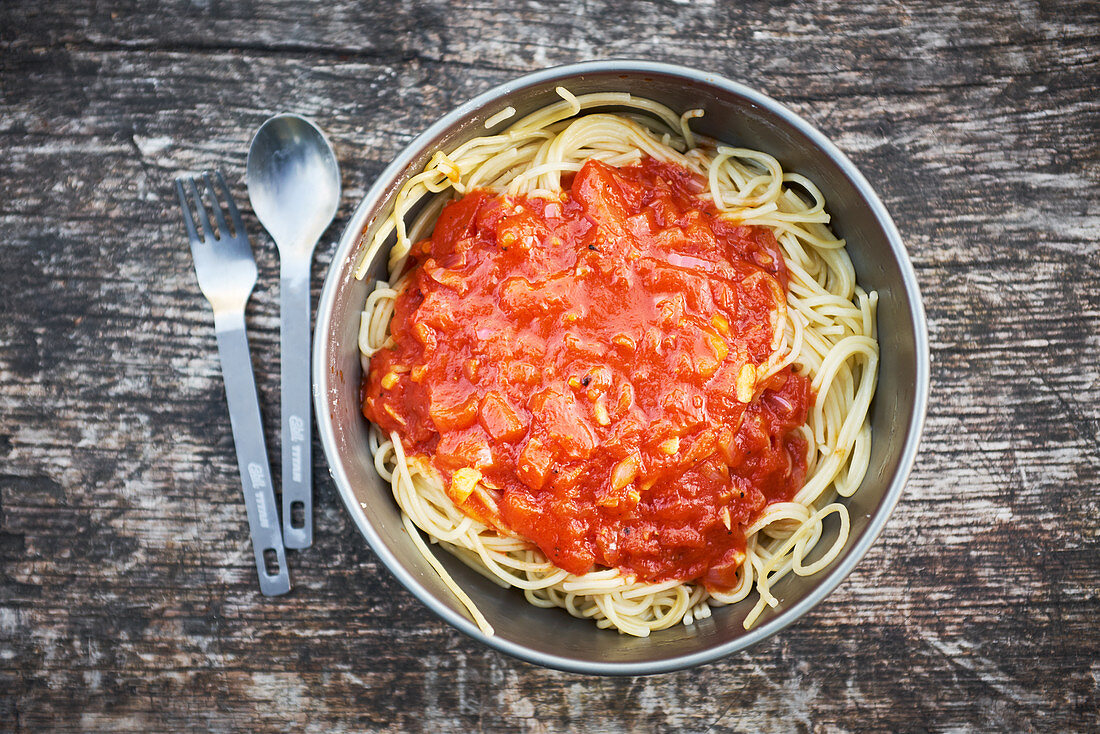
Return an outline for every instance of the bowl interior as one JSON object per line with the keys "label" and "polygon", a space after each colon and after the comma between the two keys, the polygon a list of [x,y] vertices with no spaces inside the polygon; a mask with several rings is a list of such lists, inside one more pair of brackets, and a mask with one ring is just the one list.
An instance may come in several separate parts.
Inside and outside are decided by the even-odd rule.
{"label": "bowl interior", "polygon": [[[749,645],[777,631],[813,606],[843,579],[871,544],[895,503],[915,455],[927,394],[928,362],[924,320],[914,275],[896,231],[877,197],[849,161],[815,130],[778,104],[746,88],[714,76],[677,67],[635,62],[599,62],[547,70],[510,82],[458,108],[419,136],[379,178],[348,225],[330,270],[319,307],[314,360],[318,423],[333,475],[352,516],[380,558],[410,590],[447,621],[496,648],[542,665],[584,672],[635,674],[674,669],[700,663]],[[824,572],[808,578],[789,576],[772,588],[782,605],[764,612],[752,631],[741,625],[756,596],[688,626],[678,625],[643,640],[596,628],[590,621],[574,619],[561,610],[542,610],[527,604],[520,591],[500,589],[438,548],[435,554],[497,630],[493,637],[483,636],[408,539],[389,487],[374,470],[358,400],[361,371],[357,342],[360,310],[375,279],[386,277],[385,257],[377,258],[363,282],[352,278],[353,265],[385,209],[406,179],[421,170],[435,150],[447,150],[486,132],[483,121],[510,104],[520,116],[558,100],[558,84],[577,94],[598,91],[623,91],[657,100],[678,111],[702,107],[706,114],[692,123],[693,130],[728,144],[768,151],[789,171],[802,173],[822,188],[837,236],[845,238],[861,286],[879,293],[878,328],[881,350],[878,387],[871,411],[873,437],[870,467],[861,489],[847,501],[852,523],[849,538],[839,558]],[[830,546],[828,534],[819,547]]]}

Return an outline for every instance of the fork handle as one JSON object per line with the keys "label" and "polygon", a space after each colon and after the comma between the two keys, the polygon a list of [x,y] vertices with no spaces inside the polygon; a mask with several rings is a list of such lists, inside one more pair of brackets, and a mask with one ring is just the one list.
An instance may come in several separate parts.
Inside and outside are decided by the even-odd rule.
{"label": "fork handle", "polygon": [[[281,410],[282,513],[284,542],[288,548],[302,549],[312,545],[312,513],[311,440],[312,430],[311,369],[311,334],[310,257],[304,261],[283,256],[281,260],[280,300]],[[295,524],[293,514],[295,504],[301,507],[300,524]]]}
{"label": "fork handle", "polygon": [[[259,404],[246,332],[243,309],[215,314],[216,334],[232,429],[261,591],[266,596],[282,595],[291,589],[283,541],[280,531],[275,499],[264,438]],[[278,566],[277,574],[268,574],[265,553],[269,551],[274,552]]]}

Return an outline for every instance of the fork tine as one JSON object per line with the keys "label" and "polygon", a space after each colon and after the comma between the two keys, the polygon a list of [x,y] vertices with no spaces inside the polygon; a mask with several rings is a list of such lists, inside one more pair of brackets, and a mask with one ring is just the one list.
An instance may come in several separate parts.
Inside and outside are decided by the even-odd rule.
{"label": "fork tine", "polygon": [[183,185],[183,179],[178,177],[175,181],[185,224],[190,241],[195,242],[199,241],[192,215],[191,208],[187,200]]}
{"label": "fork tine", "polygon": [[234,198],[228,187],[221,171],[217,170],[215,173],[218,181],[224,194],[223,198],[232,221],[235,234],[238,238],[245,233],[243,220],[235,204]]}
{"label": "fork tine", "polygon": [[211,178],[210,171],[203,173],[203,180],[209,193],[212,207],[221,238],[226,239],[230,238],[225,217],[222,210],[219,200],[221,198],[215,189]]}
{"label": "fork tine", "polygon": [[199,191],[194,178],[190,178],[188,181],[191,193],[194,198],[203,231],[207,242],[212,242],[214,239],[214,235],[206,209],[202,201],[201,195]]}

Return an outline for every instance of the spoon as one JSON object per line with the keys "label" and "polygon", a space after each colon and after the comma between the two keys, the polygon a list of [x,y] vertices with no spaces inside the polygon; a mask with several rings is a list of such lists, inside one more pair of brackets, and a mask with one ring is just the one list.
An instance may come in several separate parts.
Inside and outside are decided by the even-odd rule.
{"label": "spoon", "polygon": [[268,119],[254,135],[248,154],[246,181],[251,204],[261,223],[275,241],[280,257],[280,303],[282,512],[284,543],[287,548],[304,549],[312,544],[311,416],[311,316],[310,279],[313,254],[316,244],[335,216],[341,193],[340,175],[335,153],[322,131],[311,121],[298,115],[282,114]]}

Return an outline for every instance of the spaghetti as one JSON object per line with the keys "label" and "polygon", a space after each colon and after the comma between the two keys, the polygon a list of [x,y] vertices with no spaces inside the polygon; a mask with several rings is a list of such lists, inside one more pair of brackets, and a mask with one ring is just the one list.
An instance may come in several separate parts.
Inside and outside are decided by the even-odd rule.
{"label": "spaghetti", "polygon": [[[501,133],[472,139],[449,153],[440,152],[396,194],[393,211],[375,233],[355,273],[362,278],[374,252],[388,245],[392,285],[380,282],[366,301],[359,337],[369,384],[363,408],[374,417],[370,445],[378,472],[391,483],[411,537],[486,633],[492,633],[487,621],[431,555],[416,529],[494,582],[522,589],[530,604],[562,609],[635,636],[709,616],[712,605],[734,603],[756,591],[759,597],[743,623],[749,628],[766,607],[779,604],[770,587],[789,572],[806,576],[820,571],[838,555],[848,536],[848,509],[835,498],[850,496],[863,480],[870,454],[869,405],[874,391],[878,356],[874,315],[877,296],[858,287],[844,244],[829,231],[823,198],[814,184],[798,174],[785,173],[771,155],[696,138],[687,125],[698,109],[679,115],[657,103],[617,92],[575,96],[560,88],[563,100],[520,119]],[[679,438],[662,441],[661,450],[684,461],[664,476],[649,468],[658,452],[608,459],[609,487],[598,489],[601,518],[625,508],[614,527],[629,533],[632,520],[643,508],[645,491],[673,491],[676,478],[688,483],[706,451],[691,452],[705,433],[715,452],[734,443],[726,426],[787,411],[796,421],[776,427],[772,435],[792,487],[758,491],[757,503],[732,517],[725,504],[721,519],[732,540],[709,555],[715,522],[690,572],[675,561],[695,540],[683,540],[670,557],[632,561],[616,541],[601,544],[590,556],[571,554],[538,533],[549,511],[543,506],[520,534],[516,497],[542,486],[548,466],[566,465],[518,457],[535,441],[534,426],[517,426],[506,394],[450,405],[431,414],[440,436],[414,436],[408,418],[387,403],[392,419],[383,416],[382,390],[413,391],[418,377],[389,357],[402,351],[390,328],[400,299],[431,296],[413,281],[427,277],[430,234],[440,239],[461,212],[491,219],[484,211],[536,209],[544,224],[575,200],[584,202],[583,184],[628,186],[634,180],[674,191],[681,214],[693,199],[707,216],[696,216],[726,248],[743,249],[744,261],[693,263],[703,269],[725,268],[738,277],[728,282],[755,283],[767,308],[757,314],[756,343],[739,343],[720,313],[700,338],[720,350],[711,364],[696,367],[700,402],[722,403],[721,395],[731,393],[732,414],[715,413],[722,422],[691,436],[682,449]],[[464,430],[474,419],[502,445],[515,443],[510,465],[519,481],[481,472],[477,452],[448,446],[448,429]],[[572,387],[592,400],[593,421],[611,430],[644,398],[630,393],[613,416],[587,382]],[[555,460],[599,461],[582,435],[580,451],[557,428],[542,428],[558,439]],[[836,514],[840,532],[828,548],[817,548],[826,518]],[[549,416],[576,409],[554,394],[538,403]],[[383,349],[384,374],[366,361]],[[730,477],[731,458],[722,481],[744,487],[744,477]],[[617,106],[622,113],[580,113],[600,106]],[[804,383],[804,410],[797,410],[798,386]],[[592,372],[598,387],[615,382]],[[733,371],[725,384],[719,379],[728,365]],[[630,255],[645,262],[644,251]]]}

